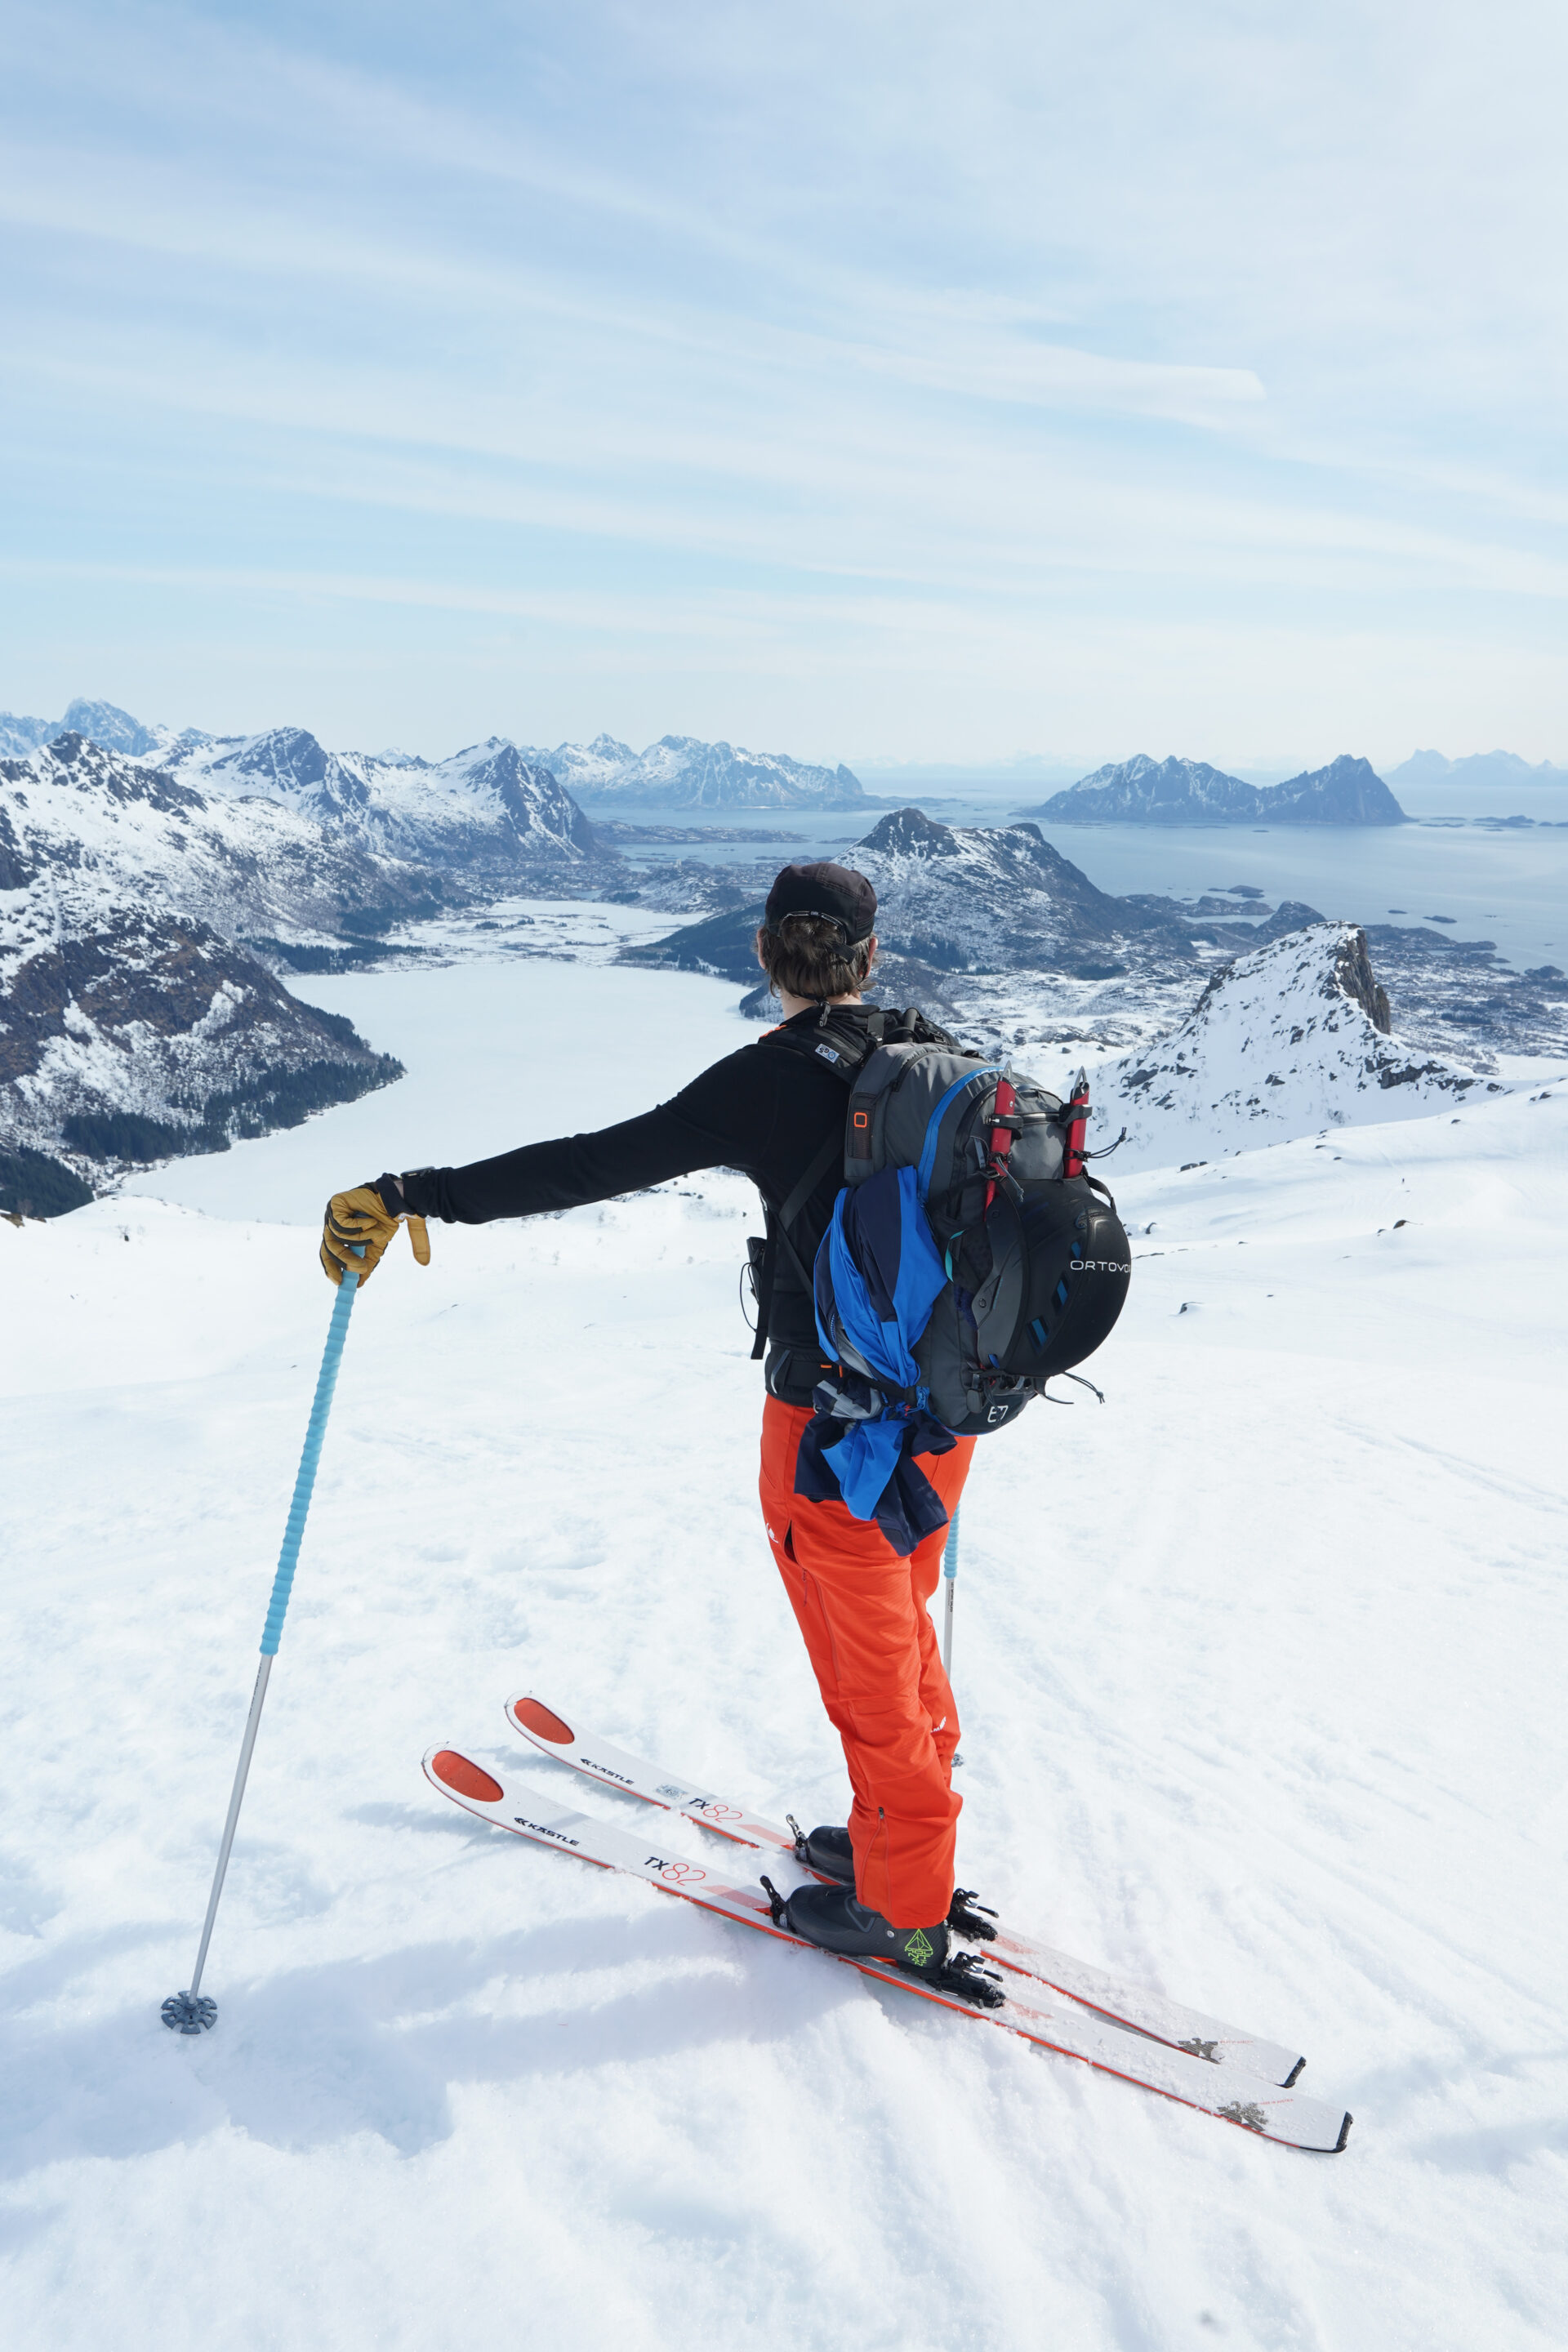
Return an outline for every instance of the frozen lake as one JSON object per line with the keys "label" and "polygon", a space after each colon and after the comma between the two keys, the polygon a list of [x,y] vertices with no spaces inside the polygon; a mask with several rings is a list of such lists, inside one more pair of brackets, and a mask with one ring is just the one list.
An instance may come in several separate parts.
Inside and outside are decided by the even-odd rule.
{"label": "frozen lake", "polygon": [[500,960],[445,967],[292,979],[291,992],[303,1001],[349,1017],[369,1043],[402,1059],[408,1074],[394,1086],[312,1117],[301,1126],[133,1176],[121,1189],[222,1217],[308,1224],[319,1218],[329,1194],[393,1169],[460,1164],[576,1129],[605,1126],[647,1108],[697,1072],[758,1034],[737,1011],[741,992],[731,983],[692,975],[534,958]]}

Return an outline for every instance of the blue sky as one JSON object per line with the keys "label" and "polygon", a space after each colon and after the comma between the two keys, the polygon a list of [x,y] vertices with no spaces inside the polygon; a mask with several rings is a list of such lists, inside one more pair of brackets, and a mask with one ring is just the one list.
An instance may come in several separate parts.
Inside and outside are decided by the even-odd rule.
{"label": "blue sky", "polygon": [[442,752],[493,730],[542,744],[607,729],[637,744],[675,730],[836,759],[1163,755],[1294,767],[1352,748],[1390,764],[1419,743],[1568,760],[1567,162],[1568,16],[1559,5],[1190,0],[1190,5],[805,5],[150,6],[51,3],[3,17],[0,706],[48,717],[82,691],[179,726],[309,725],[331,743]]}

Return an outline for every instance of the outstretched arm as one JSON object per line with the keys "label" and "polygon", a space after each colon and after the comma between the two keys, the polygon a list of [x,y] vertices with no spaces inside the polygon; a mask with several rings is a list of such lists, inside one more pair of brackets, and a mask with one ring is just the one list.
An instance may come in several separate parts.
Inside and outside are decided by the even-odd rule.
{"label": "outstretched arm", "polygon": [[683,1113],[678,1100],[603,1130],[540,1142],[459,1168],[431,1168],[407,1171],[401,1179],[405,1207],[411,1213],[448,1222],[477,1223],[565,1209],[645,1189],[695,1170],[734,1162],[739,1141]]}

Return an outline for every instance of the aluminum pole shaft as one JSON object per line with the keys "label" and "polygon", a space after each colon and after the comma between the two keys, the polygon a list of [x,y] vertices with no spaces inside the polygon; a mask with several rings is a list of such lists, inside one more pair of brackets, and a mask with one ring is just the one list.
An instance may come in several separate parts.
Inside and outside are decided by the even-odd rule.
{"label": "aluminum pole shaft", "polygon": [[951,1519],[948,1538],[943,1555],[942,1573],[946,1585],[942,1652],[943,1674],[951,1679],[951,1672],[955,1589],[958,1562],[959,1507],[955,1507]]}
{"label": "aluminum pole shaft", "polygon": [[278,1650],[311,1497],[348,1326],[359,1276],[346,1270],[339,1284],[262,1634],[260,1660],[235,1777],[195,1969],[188,1990],[164,2003],[165,2022],[188,2033],[210,2025],[216,2013],[212,2002],[200,2003],[200,1987],[247,1783],[274,1656]]}

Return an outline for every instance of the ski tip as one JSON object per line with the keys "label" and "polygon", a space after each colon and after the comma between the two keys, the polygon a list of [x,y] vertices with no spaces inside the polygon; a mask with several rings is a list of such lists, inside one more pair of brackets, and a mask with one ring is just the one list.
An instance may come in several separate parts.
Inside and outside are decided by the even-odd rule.
{"label": "ski tip", "polygon": [[506,1706],[507,1717],[520,1731],[556,1746],[574,1745],[575,1734],[564,1721],[531,1695],[523,1694],[510,1699]]}
{"label": "ski tip", "polygon": [[1341,2152],[1345,2148],[1353,2120],[1352,2115],[1347,2110],[1344,2115],[1339,2136],[1332,2152],[1336,2153]]}
{"label": "ski tip", "polygon": [[1304,2055],[1298,2057],[1288,2074],[1282,2078],[1281,2087],[1289,2088],[1294,2086],[1305,2067],[1307,2061]]}
{"label": "ski tip", "polygon": [[438,1785],[458,1796],[488,1803],[500,1802],[505,1795],[501,1785],[489,1774],[458,1751],[449,1748],[437,1748],[428,1752],[425,1759],[426,1773]]}

